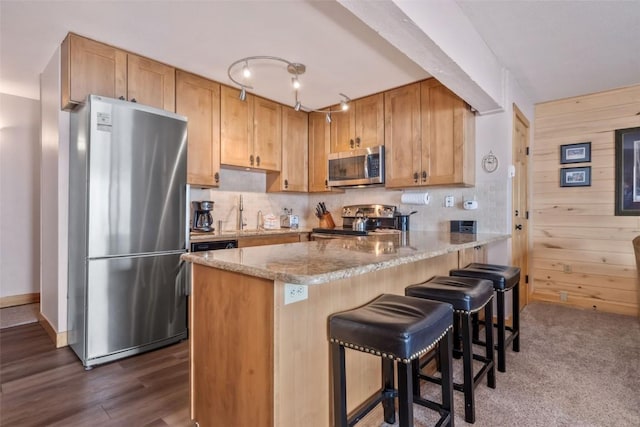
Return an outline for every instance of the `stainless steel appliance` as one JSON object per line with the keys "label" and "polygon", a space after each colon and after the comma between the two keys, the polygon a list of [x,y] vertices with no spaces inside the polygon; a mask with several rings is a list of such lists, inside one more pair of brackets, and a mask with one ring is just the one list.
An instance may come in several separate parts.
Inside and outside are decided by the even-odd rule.
{"label": "stainless steel appliance", "polygon": [[186,252],[188,241],[188,189],[186,182],[187,131],[185,118],[172,113],[129,102],[90,95],[84,104],[71,114],[71,136],[69,162],[69,233],[68,336],[69,345],[87,368],[179,341],[187,337],[187,298],[188,270],[179,257]]}
{"label": "stainless steel appliance", "polygon": [[200,231],[209,232],[214,231],[212,214],[214,203],[213,201],[194,201],[191,203],[192,207],[192,230],[196,231]]}
{"label": "stainless steel appliance", "polygon": [[225,249],[236,248],[238,247],[238,240],[217,240],[215,241],[205,241],[191,242],[190,248],[190,252],[196,252]]}
{"label": "stainless steel appliance", "polygon": [[328,155],[328,185],[336,187],[348,187],[380,184],[384,183],[385,170],[384,165],[385,153],[384,146],[375,146],[377,147],[362,148],[344,152],[333,153]]}
{"label": "stainless steel appliance", "polygon": [[356,205],[344,206],[342,209],[342,217],[343,223],[342,228],[312,228],[312,237],[316,238],[344,236],[364,236],[368,235],[375,230],[399,230],[399,225],[396,213],[396,207],[391,205],[370,204],[372,205]]}

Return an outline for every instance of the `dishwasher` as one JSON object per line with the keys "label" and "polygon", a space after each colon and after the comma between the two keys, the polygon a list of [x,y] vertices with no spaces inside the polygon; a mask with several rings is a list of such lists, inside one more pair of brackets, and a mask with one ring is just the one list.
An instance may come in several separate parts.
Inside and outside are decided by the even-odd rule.
{"label": "dishwasher", "polygon": [[236,248],[238,247],[238,240],[218,240],[216,241],[191,242],[190,247],[190,252],[196,252],[225,249]]}

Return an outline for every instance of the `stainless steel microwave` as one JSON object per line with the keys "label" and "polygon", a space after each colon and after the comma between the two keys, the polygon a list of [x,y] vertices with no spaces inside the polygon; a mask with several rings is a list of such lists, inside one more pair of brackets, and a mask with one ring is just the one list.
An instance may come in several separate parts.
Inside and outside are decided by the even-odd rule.
{"label": "stainless steel microwave", "polygon": [[383,184],[385,174],[384,161],[385,155],[384,146],[376,146],[329,154],[328,159],[328,185],[338,187],[359,186],[377,184]]}

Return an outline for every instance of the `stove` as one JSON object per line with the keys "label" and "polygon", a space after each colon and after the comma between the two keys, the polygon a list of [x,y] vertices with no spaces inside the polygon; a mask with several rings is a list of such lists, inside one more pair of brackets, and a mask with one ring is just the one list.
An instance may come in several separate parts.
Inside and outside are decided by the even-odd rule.
{"label": "stove", "polygon": [[[365,236],[369,235],[376,230],[396,230],[398,227],[396,212],[396,207],[391,205],[369,204],[367,205],[356,205],[344,206],[342,209],[342,215],[343,224],[342,228],[326,229],[328,228],[313,228],[312,233],[329,237],[332,235],[336,237],[341,236]],[[365,231],[356,231],[351,228],[357,215],[366,218]],[[319,238],[324,236],[315,236]]]}

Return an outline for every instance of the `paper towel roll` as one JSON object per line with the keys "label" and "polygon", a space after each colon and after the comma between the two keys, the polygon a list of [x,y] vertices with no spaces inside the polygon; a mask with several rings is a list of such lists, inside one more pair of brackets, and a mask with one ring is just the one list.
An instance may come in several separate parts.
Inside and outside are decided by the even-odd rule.
{"label": "paper towel roll", "polygon": [[401,199],[401,203],[406,204],[422,205],[426,205],[430,203],[430,198],[429,193],[425,192],[408,192],[402,194]]}

